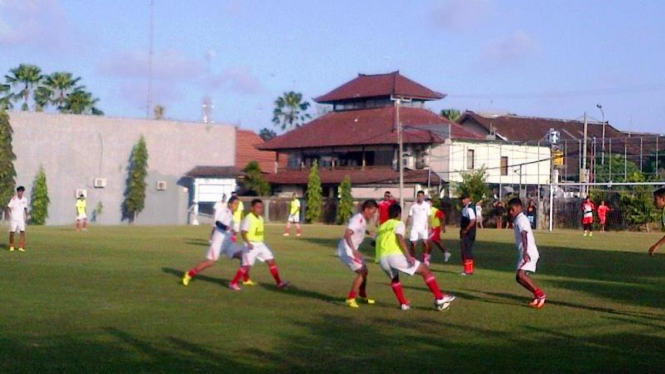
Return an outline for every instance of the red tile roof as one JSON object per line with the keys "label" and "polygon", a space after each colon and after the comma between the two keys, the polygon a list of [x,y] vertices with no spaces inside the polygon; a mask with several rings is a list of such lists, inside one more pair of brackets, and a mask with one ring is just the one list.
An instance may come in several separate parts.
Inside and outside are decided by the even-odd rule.
{"label": "red tile roof", "polygon": [[[383,145],[397,144],[398,140],[395,125],[396,107],[384,107],[380,108],[330,112],[301,127],[286,133],[265,143],[259,148],[269,150],[277,150],[330,147],[338,146]],[[404,127],[404,142],[408,144],[418,144],[443,143],[449,124],[454,138],[481,139],[485,137],[473,133],[426,109],[406,107],[400,107],[400,121]]]}
{"label": "red tile roof", "polygon": [[344,101],[362,98],[370,98],[395,96],[426,100],[436,100],[444,98],[444,94],[431,90],[412,80],[405,77],[397,71],[391,73],[370,75],[360,74],[354,79],[342,85],[328,93],[313,99],[319,103],[333,103],[339,101]]}
{"label": "red tile roof", "polygon": [[[391,169],[340,170],[328,170],[324,169],[320,171],[321,184],[340,184],[347,175],[351,178],[352,185],[374,184],[381,183],[391,184],[399,182],[399,173]],[[308,183],[309,174],[309,170],[287,170],[274,174],[268,175],[267,180],[273,184],[285,184],[289,185],[296,184],[304,185]],[[434,173],[430,174],[428,170],[410,170],[404,172],[404,183],[411,184],[417,183],[422,184],[426,184],[429,176],[431,184],[439,184],[439,177]]]}
{"label": "red tile roof", "polygon": [[263,145],[264,141],[255,133],[249,130],[237,129],[236,132],[236,158],[235,167],[240,170],[244,169],[250,161],[258,161],[262,171],[266,173],[273,173],[275,170],[275,152],[267,151],[258,149],[257,146]]}

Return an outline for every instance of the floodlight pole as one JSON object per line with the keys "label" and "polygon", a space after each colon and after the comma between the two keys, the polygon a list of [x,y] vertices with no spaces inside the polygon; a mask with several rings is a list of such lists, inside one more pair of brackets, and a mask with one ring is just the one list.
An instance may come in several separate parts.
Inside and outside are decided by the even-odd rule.
{"label": "floodlight pole", "polygon": [[597,104],[597,108],[600,110],[602,118],[602,139],[601,152],[602,150],[601,159],[601,164],[604,165],[605,151],[605,140],[606,128],[605,117],[602,105],[601,104]]}
{"label": "floodlight pole", "polygon": [[398,143],[399,149],[398,153],[399,161],[398,159],[399,177],[399,192],[400,196],[399,201],[400,201],[400,205],[404,210],[404,198],[403,189],[404,185],[403,174],[403,131],[400,119],[400,109],[401,99],[397,98],[395,101],[396,113],[396,117],[398,137]]}

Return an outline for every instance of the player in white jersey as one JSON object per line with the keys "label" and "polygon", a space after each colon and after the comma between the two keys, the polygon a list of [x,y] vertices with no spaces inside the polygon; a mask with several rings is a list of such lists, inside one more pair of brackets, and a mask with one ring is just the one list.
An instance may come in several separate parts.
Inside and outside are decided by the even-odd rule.
{"label": "player in white jersey", "polygon": [[[235,197],[231,197],[226,205],[215,211],[215,230],[213,234],[212,240],[206,255],[206,259],[184,274],[182,280],[182,284],[187,286],[193,277],[204,270],[214,265],[219,259],[222,254],[231,259],[237,259],[242,260],[242,246],[233,242],[232,238],[233,234],[233,215],[238,206],[238,199]],[[247,273],[243,282],[244,285],[255,285],[249,277],[249,273]]]}
{"label": "player in white jersey", "polygon": [[536,272],[536,266],[539,259],[539,254],[531,226],[530,222],[523,212],[523,206],[520,198],[514,198],[509,201],[510,214],[514,219],[513,223],[515,236],[515,241],[518,251],[518,257],[516,281],[525,288],[534,294],[534,299],[529,305],[535,308],[541,308],[545,305],[546,295],[538,286],[528,274]]}
{"label": "player in white jersey", "polygon": [[[219,212],[224,209],[227,205],[226,200],[226,194],[223,194],[221,200],[216,202],[213,207],[213,217],[215,217],[215,223],[217,220],[216,216],[217,218],[218,212]],[[214,222],[213,221],[212,228],[209,239],[209,244],[212,244],[213,236],[216,230],[216,226]]]}
{"label": "player in white jersey", "polygon": [[340,259],[349,269],[357,274],[345,303],[354,309],[359,307],[355,297],[359,296],[360,300],[369,304],[374,304],[375,301],[367,297],[366,288],[368,271],[362,255],[358,250],[365,238],[367,227],[367,222],[374,219],[378,209],[378,204],[374,199],[366,201],[362,204],[361,211],[349,219],[344,236],[338,244],[337,253]]}
{"label": "player in white jersey", "polygon": [[415,203],[411,205],[408,218],[407,219],[407,227],[411,224],[410,241],[410,246],[409,250],[412,257],[416,257],[416,248],[418,241],[422,241],[424,249],[423,252],[424,261],[427,260],[426,256],[429,252],[429,245],[428,241],[429,237],[429,220],[431,212],[431,205],[425,201],[425,196],[424,191],[418,191],[417,195],[417,199]]}
{"label": "player in white jersey", "polygon": [[25,252],[25,240],[26,222],[28,218],[28,202],[24,195],[25,188],[22,185],[17,188],[17,194],[13,197],[12,197],[7,206],[7,210],[10,217],[9,244],[9,251],[15,251],[14,242],[14,237],[16,232],[20,232],[18,252]]}

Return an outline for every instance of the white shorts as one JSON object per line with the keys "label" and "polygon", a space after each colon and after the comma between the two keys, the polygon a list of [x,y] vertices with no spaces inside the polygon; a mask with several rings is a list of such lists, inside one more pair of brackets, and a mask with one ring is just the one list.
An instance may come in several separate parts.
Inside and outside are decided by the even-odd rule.
{"label": "white shorts", "polygon": [[412,228],[410,234],[410,238],[409,240],[413,242],[420,240],[427,240],[429,237],[429,233],[427,229],[420,229]]}
{"label": "white shorts", "polygon": [[414,259],[414,265],[410,267],[405,256],[401,254],[396,254],[381,258],[379,262],[380,266],[388,276],[392,279],[394,278],[401,272],[405,273],[411,276],[414,275],[420,265],[420,261]]}
{"label": "white shorts", "polygon": [[10,227],[9,232],[24,232],[26,227],[25,221],[21,220],[22,221],[17,221],[11,220],[10,223]]}
{"label": "white shorts", "polygon": [[263,262],[269,261],[274,259],[274,255],[265,243],[252,243],[254,249],[249,250],[246,244],[243,250],[242,266],[253,266],[256,260]]}
{"label": "white shorts", "polygon": [[76,218],[77,221],[86,220],[87,220],[87,214],[83,213],[81,214],[79,214]]}
{"label": "white shorts", "polygon": [[289,215],[287,222],[290,223],[299,223],[300,221],[300,217],[299,213],[295,213],[297,214],[293,214]]}
{"label": "white shorts", "polygon": [[522,253],[520,253],[517,264],[517,270],[521,270],[533,273],[536,273],[537,263],[539,259],[539,255],[538,251],[528,251],[528,254],[531,260],[524,265]]}
{"label": "white shorts", "polygon": [[236,233],[240,233],[240,223],[235,223],[235,222],[234,220],[233,231]]}
{"label": "white shorts", "polygon": [[346,265],[351,271],[356,272],[361,269],[366,265],[363,260],[359,261],[354,257],[350,249],[342,242],[340,242],[337,249],[337,255],[342,263]]}
{"label": "white shorts", "polygon": [[232,235],[228,232],[223,232],[218,229],[216,229],[213,235],[212,242],[207,252],[206,257],[209,260],[218,261],[221,254],[231,259],[235,254],[243,249],[241,245],[234,243],[231,239]]}

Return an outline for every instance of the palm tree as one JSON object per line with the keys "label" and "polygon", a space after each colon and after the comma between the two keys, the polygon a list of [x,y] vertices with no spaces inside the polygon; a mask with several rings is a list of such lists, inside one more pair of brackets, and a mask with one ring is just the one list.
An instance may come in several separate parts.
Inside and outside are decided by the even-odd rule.
{"label": "palm tree", "polygon": [[13,100],[17,102],[23,100],[21,108],[24,112],[29,110],[29,101],[31,93],[35,86],[41,82],[43,78],[40,68],[34,65],[26,64],[21,64],[16,68],[10,69],[10,75],[5,75],[6,82],[12,86],[24,86],[17,94],[13,94]]}
{"label": "palm tree", "polygon": [[13,95],[11,92],[11,86],[7,84],[0,84],[0,111],[4,110],[8,110],[13,108]]}
{"label": "palm tree", "polygon": [[286,92],[275,101],[275,108],[273,112],[273,123],[277,126],[284,130],[300,127],[305,121],[312,116],[304,112],[309,108],[310,103],[306,101],[302,102],[302,94],[291,91],[290,92]]}
{"label": "palm tree", "polygon": [[68,95],[74,92],[84,90],[86,86],[76,86],[81,79],[80,77],[74,77],[72,73],[66,72],[56,72],[45,77],[44,86],[44,94],[49,93],[48,98],[49,103],[53,105],[60,110],[63,106]]}
{"label": "palm tree", "polygon": [[462,112],[460,110],[452,109],[444,109],[443,111],[442,109],[440,115],[445,118],[449,119],[450,121],[455,122],[462,116]]}
{"label": "palm tree", "polygon": [[66,97],[63,105],[59,112],[63,113],[76,114],[81,114],[104,115],[103,111],[99,110],[96,105],[99,101],[99,99],[93,97],[91,93],[84,91],[74,91]]}
{"label": "palm tree", "polygon": [[154,106],[153,111],[154,115],[154,119],[159,120],[163,119],[164,118],[166,109],[165,106],[159,104]]}

